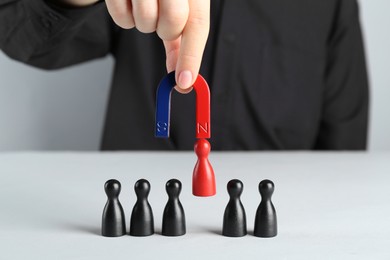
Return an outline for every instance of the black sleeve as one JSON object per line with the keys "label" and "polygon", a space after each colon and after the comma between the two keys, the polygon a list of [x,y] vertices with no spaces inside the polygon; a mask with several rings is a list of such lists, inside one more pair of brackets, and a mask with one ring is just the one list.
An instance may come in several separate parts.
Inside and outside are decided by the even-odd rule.
{"label": "black sleeve", "polygon": [[100,57],[105,55],[110,52],[112,25],[111,19],[109,17],[104,3],[99,3],[92,6],[78,9],[68,9],[57,7],[42,0],[0,0],[0,48],[7,55],[13,59],[44,69],[56,69]]}
{"label": "black sleeve", "polygon": [[359,20],[358,7],[356,0],[339,0],[334,21],[333,27],[330,32],[328,43],[328,58],[327,67],[325,75],[325,84],[324,101],[322,119],[317,142],[315,149],[350,150],[365,150],[367,146],[368,110],[368,83],[363,43]]}

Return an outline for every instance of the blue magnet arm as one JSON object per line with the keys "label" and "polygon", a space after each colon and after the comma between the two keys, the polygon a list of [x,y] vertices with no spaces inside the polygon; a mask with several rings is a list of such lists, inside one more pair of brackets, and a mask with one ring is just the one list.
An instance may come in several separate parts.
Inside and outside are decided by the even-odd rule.
{"label": "blue magnet arm", "polygon": [[157,90],[156,105],[155,131],[155,136],[162,138],[169,138],[170,119],[171,99],[171,94],[172,90],[176,84],[175,79],[175,72],[173,71],[164,77],[161,81],[159,85]]}

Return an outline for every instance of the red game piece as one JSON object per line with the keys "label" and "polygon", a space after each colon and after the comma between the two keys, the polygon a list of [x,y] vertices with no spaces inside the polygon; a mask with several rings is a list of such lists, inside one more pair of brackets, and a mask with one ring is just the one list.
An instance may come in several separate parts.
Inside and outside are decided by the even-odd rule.
{"label": "red game piece", "polygon": [[198,160],[195,166],[193,173],[193,195],[198,196],[206,197],[207,196],[212,196],[216,194],[216,185],[214,172],[212,167],[208,159],[209,154],[211,149],[210,143],[205,139],[198,139],[194,146],[194,150],[198,157]]}

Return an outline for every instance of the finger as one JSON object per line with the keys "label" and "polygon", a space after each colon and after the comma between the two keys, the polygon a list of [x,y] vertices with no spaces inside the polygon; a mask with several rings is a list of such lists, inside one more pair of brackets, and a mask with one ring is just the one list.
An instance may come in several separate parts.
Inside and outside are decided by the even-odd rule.
{"label": "finger", "polygon": [[177,86],[173,87],[175,88],[175,90],[182,94],[187,94],[191,92],[193,88],[193,87],[188,88],[184,89],[181,88]]}
{"label": "finger", "polygon": [[[166,65],[168,73],[173,71],[174,70],[176,66],[179,53],[180,45],[181,41],[181,37],[180,37],[175,40],[171,41],[163,41],[164,43],[165,48],[166,52]],[[191,92],[192,88],[182,89],[176,86],[175,87],[175,88],[179,93],[184,94]]]}
{"label": "finger", "polygon": [[158,14],[158,4],[157,0],[132,0],[133,14],[134,19],[136,28],[140,31],[144,33],[150,33],[155,31],[157,26]]}
{"label": "finger", "polygon": [[199,72],[200,67],[203,54],[209,31],[210,21],[210,0],[189,0],[189,18],[183,31],[180,49],[176,69],[176,81],[179,87],[183,89],[191,87],[195,80]]}
{"label": "finger", "polygon": [[132,8],[131,1],[129,0],[106,0],[106,2],[107,8],[111,16],[116,24],[121,27],[125,29],[129,29],[134,27],[135,25],[132,13]]}
{"label": "finger", "polygon": [[187,0],[159,0],[159,13],[157,25],[157,33],[161,39],[170,41],[178,38],[181,34],[187,21],[189,13],[189,6]]}

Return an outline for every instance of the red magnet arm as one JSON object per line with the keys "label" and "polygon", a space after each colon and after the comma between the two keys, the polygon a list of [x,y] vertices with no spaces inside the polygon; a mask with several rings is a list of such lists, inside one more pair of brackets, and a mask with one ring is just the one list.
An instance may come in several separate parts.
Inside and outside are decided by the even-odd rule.
{"label": "red magnet arm", "polygon": [[211,138],[210,112],[210,92],[209,87],[207,83],[204,78],[199,74],[193,86],[195,90],[196,94],[196,138]]}

